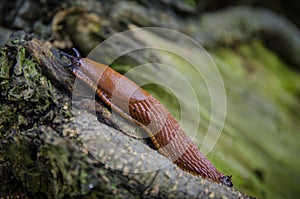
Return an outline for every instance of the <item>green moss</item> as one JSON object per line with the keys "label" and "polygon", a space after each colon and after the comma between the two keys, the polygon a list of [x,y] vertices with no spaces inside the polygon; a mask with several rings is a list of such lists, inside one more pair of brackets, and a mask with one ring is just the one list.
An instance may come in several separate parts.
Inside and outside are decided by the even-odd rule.
{"label": "green moss", "polygon": [[5,104],[1,104],[0,107],[0,138],[7,135],[7,132],[15,121],[16,120],[14,112],[15,112],[14,108]]}
{"label": "green moss", "polygon": [[295,159],[300,149],[298,129],[300,128],[298,118],[300,118],[299,93],[300,93],[300,75],[274,53],[265,47],[258,41],[253,41],[248,44],[241,44],[234,49],[222,48],[211,52],[221,72],[226,88],[227,100],[228,104],[227,111],[227,117],[223,132],[214,150],[209,157],[218,165],[220,169],[233,174],[233,179],[237,188],[247,193],[265,198],[271,198],[294,197],[300,193],[295,182],[300,179],[299,175],[300,171],[295,165],[300,165],[299,159]]}
{"label": "green moss", "polygon": [[[0,155],[0,159],[3,158],[9,160],[12,170],[14,176],[11,178],[15,178],[23,185],[22,189],[34,194],[41,192],[46,193],[52,188],[49,184],[50,174],[46,165],[41,158],[36,165],[37,151],[39,143],[36,138],[40,130],[38,124],[47,123],[52,120],[54,116],[52,108],[57,106],[57,100],[50,82],[43,76],[41,68],[31,58],[23,45],[21,40],[13,40],[4,47],[0,49],[0,100],[0,136],[1,140],[0,149],[6,152]],[[9,193],[2,192],[4,195]],[[2,190],[11,190],[5,188]]]}
{"label": "green moss", "polygon": [[[51,114],[45,114],[52,104],[55,103],[55,98],[53,94],[51,84],[42,74],[41,68],[31,59],[26,56],[26,49],[21,46],[16,51],[6,48],[1,48],[0,78],[1,94],[0,96],[3,102],[7,101],[7,105],[1,105],[1,113],[0,117],[11,118],[9,119],[1,120],[1,132],[5,132],[11,123],[7,123],[7,121],[16,122],[16,126],[26,128],[30,127],[34,122],[42,117],[47,121],[47,120],[51,119]],[[11,54],[16,53],[15,56],[8,56],[8,51]],[[14,119],[11,115],[17,115],[17,112],[19,116]]]}

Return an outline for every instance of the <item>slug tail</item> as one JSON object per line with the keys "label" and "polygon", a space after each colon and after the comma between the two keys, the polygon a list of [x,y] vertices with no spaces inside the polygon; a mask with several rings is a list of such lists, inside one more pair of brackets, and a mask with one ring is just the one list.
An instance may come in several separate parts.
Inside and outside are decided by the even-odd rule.
{"label": "slug tail", "polygon": [[219,179],[220,182],[225,185],[229,187],[232,187],[233,185],[232,180],[231,182],[232,175],[228,176],[223,176],[220,178]]}

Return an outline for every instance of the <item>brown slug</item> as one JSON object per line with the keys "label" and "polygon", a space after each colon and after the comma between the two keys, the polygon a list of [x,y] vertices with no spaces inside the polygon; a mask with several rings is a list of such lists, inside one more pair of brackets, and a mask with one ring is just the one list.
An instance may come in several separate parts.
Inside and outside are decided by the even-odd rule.
{"label": "brown slug", "polygon": [[165,107],[156,99],[129,79],[105,65],[96,62],[87,58],[81,58],[77,50],[74,49],[78,57],[59,51],[61,55],[66,57],[70,62],[67,66],[71,68],[72,73],[83,82],[89,86],[104,103],[123,117],[142,127],[151,139],[154,145],[160,153],[175,163],[181,169],[195,175],[232,187],[231,176],[226,176],[216,169],[210,161],[201,153],[199,149],[186,134],[181,128],[179,124]]}

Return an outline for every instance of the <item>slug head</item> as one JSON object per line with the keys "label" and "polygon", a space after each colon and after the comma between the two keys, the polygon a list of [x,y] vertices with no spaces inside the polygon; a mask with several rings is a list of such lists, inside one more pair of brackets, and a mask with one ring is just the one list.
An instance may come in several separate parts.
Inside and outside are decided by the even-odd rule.
{"label": "slug head", "polygon": [[59,50],[59,52],[58,50],[59,54],[63,57],[61,57],[61,61],[62,61],[65,67],[71,67],[72,69],[75,68],[79,68],[80,66],[80,62],[79,62],[81,58],[80,54],[77,49],[73,48],[71,49],[75,52],[76,56],[76,57],[72,55],[71,55]]}

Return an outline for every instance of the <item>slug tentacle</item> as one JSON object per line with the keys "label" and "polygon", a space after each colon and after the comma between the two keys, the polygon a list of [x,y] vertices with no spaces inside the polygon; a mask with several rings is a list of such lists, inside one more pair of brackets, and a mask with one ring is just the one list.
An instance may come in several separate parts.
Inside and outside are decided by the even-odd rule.
{"label": "slug tentacle", "polygon": [[76,48],[72,48],[73,52],[74,51],[76,55],[76,57],[81,58],[82,58],[80,53],[79,52]]}
{"label": "slug tentacle", "polygon": [[158,100],[153,97],[146,91],[130,80],[109,67],[86,58],[81,58],[79,53],[76,49],[72,49],[76,52],[77,57],[68,54],[60,51],[60,54],[68,59],[70,63],[66,65],[71,68],[73,74],[95,92],[98,97],[108,106],[115,111],[121,116],[130,121],[143,128],[151,139],[154,145],[160,153],[176,164],[179,168],[192,174],[198,176],[223,184],[229,187],[233,186],[231,180],[231,176],[226,176],[216,169],[210,161],[202,154],[200,150],[186,134],[181,128],[179,124],[170,113]]}

